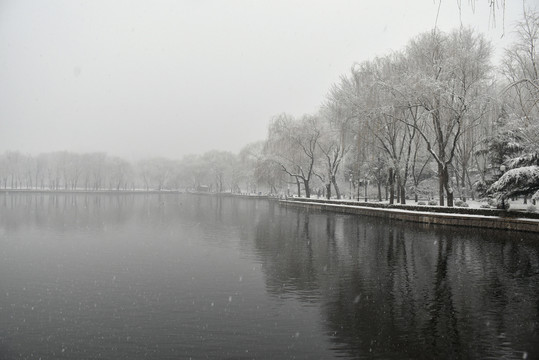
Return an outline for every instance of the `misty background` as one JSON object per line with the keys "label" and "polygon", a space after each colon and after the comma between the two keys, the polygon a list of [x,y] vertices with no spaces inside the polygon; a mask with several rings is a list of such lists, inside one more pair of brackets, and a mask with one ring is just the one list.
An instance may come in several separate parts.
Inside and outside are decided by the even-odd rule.
{"label": "misty background", "polygon": [[268,121],[277,114],[286,112],[296,116],[317,111],[329,89],[353,64],[403,48],[409,39],[436,26],[446,32],[462,24],[484,33],[494,44],[496,61],[511,38],[511,25],[522,15],[522,1],[506,2],[505,11],[498,8],[493,13],[485,2],[470,3],[451,0],[437,1],[425,0],[403,1],[378,1],[156,1],[0,1],[0,153],[9,150],[31,154],[66,150],[80,152],[102,151],[131,160],[159,156],[178,159],[187,154],[204,152],[214,149],[236,152],[248,143],[266,138]]}

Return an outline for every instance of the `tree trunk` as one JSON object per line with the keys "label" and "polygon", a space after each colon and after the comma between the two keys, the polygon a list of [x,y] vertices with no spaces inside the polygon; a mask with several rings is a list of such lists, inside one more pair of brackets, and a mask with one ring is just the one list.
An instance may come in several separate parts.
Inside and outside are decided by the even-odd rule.
{"label": "tree trunk", "polygon": [[401,196],[400,194],[401,200],[400,204],[406,204],[405,191],[405,186],[403,185],[401,185],[400,190]]}
{"label": "tree trunk", "polygon": [[310,198],[310,191],[309,184],[309,180],[304,179],[303,181],[304,181],[305,192],[306,194],[306,198]]}
{"label": "tree trunk", "polygon": [[335,193],[337,197],[337,199],[341,199],[341,195],[340,190],[337,183],[335,176],[332,176],[331,181],[335,190]]}
{"label": "tree trunk", "polygon": [[399,176],[397,178],[396,194],[397,196],[396,202],[397,204],[401,202],[401,180]]}
{"label": "tree trunk", "polygon": [[389,204],[394,204],[394,177],[393,170],[391,167],[389,170]]}
{"label": "tree trunk", "polygon": [[365,195],[364,199],[366,203],[367,201],[368,203],[368,182],[366,179],[364,182],[365,192],[364,196]]}
{"label": "tree trunk", "polygon": [[448,192],[447,195],[447,206],[449,207],[453,207],[454,205],[453,200],[454,194],[452,192]]}
{"label": "tree trunk", "polygon": [[472,200],[475,200],[475,196],[473,184],[472,185],[471,180],[469,175],[466,171],[468,184],[470,191],[470,195]]}
{"label": "tree trunk", "polygon": [[455,171],[456,175],[455,173],[456,177],[455,175],[456,181],[456,187],[459,191],[459,194],[462,199],[462,192],[461,187],[460,180],[459,176],[458,171]]}
{"label": "tree trunk", "polygon": [[296,178],[297,187],[298,197],[301,197],[301,185],[299,179],[300,178]]}
{"label": "tree trunk", "polygon": [[331,183],[329,183],[325,185],[326,189],[326,197],[328,200],[331,199]]}
{"label": "tree trunk", "polygon": [[466,168],[464,164],[463,163],[462,172],[462,187],[464,191],[464,194],[461,196],[463,197],[462,199],[465,203],[466,201],[467,194],[466,187]]}
{"label": "tree trunk", "polygon": [[[446,166],[442,168],[442,174],[441,178],[442,182],[442,197],[443,195],[443,189],[445,189],[447,196],[447,206],[449,207],[453,207],[453,202],[454,196],[453,191],[449,185],[449,171],[447,166]],[[440,204],[442,207],[442,204],[440,200]]]}
{"label": "tree trunk", "polygon": [[378,198],[378,202],[379,200],[381,203],[382,199],[381,187],[381,183],[379,180],[377,183]]}
{"label": "tree trunk", "polygon": [[444,177],[446,172],[441,164],[438,164],[438,168],[439,188],[439,204],[440,206],[444,206],[445,202],[444,201]]}

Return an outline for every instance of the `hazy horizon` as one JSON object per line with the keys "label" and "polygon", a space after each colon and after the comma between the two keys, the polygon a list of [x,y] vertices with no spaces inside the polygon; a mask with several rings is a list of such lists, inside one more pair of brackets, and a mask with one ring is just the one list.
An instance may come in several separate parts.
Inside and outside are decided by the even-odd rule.
{"label": "hazy horizon", "polygon": [[[140,1],[96,2],[72,1],[5,1],[0,4],[0,114],[1,123],[0,152],[11,150],[32,154],[55,151],[104,152],[132,160],[157,156],[178,159],[187,154],[203,153],[212,149],[237,152],[246,144],[264,139],[268,122],[272,116],[285,112],[296,116],[316,112],[330,88],[353,64],[402,49],[411,38],[434,27],[439,3],[430,0],[386,1],[367,2],[325,1],[219,2],[215,1],[151,2]],[[512,26],[521,16],[523,2],[506,2],[506,11],[497,8],[496,27],[492,25],[488,6],[480,1],[474,10],[464,1],[460,14],[456,0],[443,0],[436,25],[447,32],[461,24],[474,27],[494,43],[496,61],[510,41]]]}

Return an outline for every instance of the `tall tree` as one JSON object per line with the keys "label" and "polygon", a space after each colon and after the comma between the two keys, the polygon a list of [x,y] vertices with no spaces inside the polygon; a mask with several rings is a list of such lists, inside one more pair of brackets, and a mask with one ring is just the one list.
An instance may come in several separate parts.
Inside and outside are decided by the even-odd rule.
{"label": "tall tree", "polygon": [[[437,30],[421,35],[410,43],[407,49],[408,56],[411,63],[416,84],[410,106],[421,109],[423,114],[407,124],[416,129],[426,143],[427,149],[437,163],[438,169],[440,205],[444,205],[444,195],[447,196],[447,206],[453,206],[454,191],[450,172],[460,138],[468,129],[476,125],[479,119],[469,111],[481,101],[481,91],[489,81],[491,47],[484,37],[475,33],[470,29],[462,28],[447,35]],[[419,120],[424,121],[424,126],[420,126]]]}
{"label": "tall tree", "polygon": [[306,197],[309,198],[311,193],[310,183],[314,175],[314,169],[317,158],[318,143],[321,137],[320,120],[318,116],[305,115],[301,118],[297,120],[286,114],[282,114],[273,119],[269,129],[268,144],[276,162],[280,165],[282,170],[296,180],[298,185],[298,193],[300,193],[300,182],[303,183]]}
{"label": "tall tree", "polygon": [[351,139],[349,135],[351,130],[352,118],[344,106],[336,101],[329,100],[321,110],[321,137],[318,145],[322,155],[325,172],[327,176],[326,189],[326,194],[327,198],[331,198],[331,185],[333,185],[337,198],[341,200],[341,193],[338,184],[338,174],[344,159],[351,147]]}

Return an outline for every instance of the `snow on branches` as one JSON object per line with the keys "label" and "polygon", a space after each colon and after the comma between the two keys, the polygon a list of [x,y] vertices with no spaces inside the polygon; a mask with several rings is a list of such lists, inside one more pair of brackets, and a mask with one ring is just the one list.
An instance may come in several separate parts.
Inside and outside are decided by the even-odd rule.
{"label": "snow on branches", "polygon": [[[508,171],[497,181],[489,188],[487,193],[503,199],[513,196],[522,195],[529,195],[539,191],[539,166],[532,166],[520,167]],[[534,196],[538,196],[537,192]]]}
{"label": "snow on branches", "polygon": [[529,166],[538,165],[539,167],[539,153],[529,153],[513,158],[508,161],[507,162],[508,167],[511,168],[517,168],[525,166]]}

